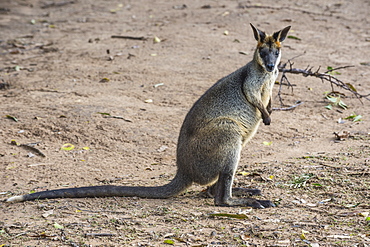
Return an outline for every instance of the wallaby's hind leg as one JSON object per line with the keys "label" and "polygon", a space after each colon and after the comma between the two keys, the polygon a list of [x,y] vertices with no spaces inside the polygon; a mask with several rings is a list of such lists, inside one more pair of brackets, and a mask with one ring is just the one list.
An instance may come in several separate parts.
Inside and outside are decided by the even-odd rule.
{"label": "wallaby's hind leg", "polygon": [[215,205],[220,206],[247,206],[255,208],[262,208],[273,207],[275,206],[271,201],[267,200],[259,200],[251,198],[245,197],[247,198],[232,198],[231,190],[232,189],[228,187],[231,186],[232,182],[232,178],[230,174],[222,173],[224,174],[220,174],[219,180],[216,184]]}
{"label": "wallaby's hind leg", "polygon": [[240,187],[233,187],[232,190],[232,195],[235,196],[256,196],[261,195],[261,190],[257,189],[246,188]]}
{"label": "wallaby's hind leg", "polygon": [[232,198],[232,186],[235,172],[240,158],[241,144],[235,145],[235,150],[228,150],[224,153],[225,157],[223,160],[224,163],[223,170],[220,172],[218,180],[214,186],[214,200],[216,206],[249,206],[255,208],[260,208],[273,207],[275,206],[271,201],[267,200],[259,200],[247,197],[237,198]]}

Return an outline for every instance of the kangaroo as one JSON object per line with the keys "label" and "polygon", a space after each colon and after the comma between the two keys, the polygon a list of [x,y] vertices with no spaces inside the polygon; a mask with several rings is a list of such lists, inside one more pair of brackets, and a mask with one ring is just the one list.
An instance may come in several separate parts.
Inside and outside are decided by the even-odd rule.
{"label": "kangaroo", "polygon": [[270,125],[271,120],[270,115],[272,111],[271,105],[272,89],[278,74],[278,66],[281,56],[281,42],[285,39],[291,26],[269,35],[250,24],[252,28],[257,44],[252,61],[217,82],[198,99],[187,114],[181,128],[178,140],[177,151],[177,172],[173,180],[164,185],[153,187],[119,186],[95,186],[52,190],[11,197],[6,202],[18,202],[37,199],[99,197],[124,196],[128,197],[132,196],[155,199],[172,197],[182,193],[194,183],[211,186],[207,190],[214,198],[215,206],[247,206],[255,208],[265,208],[276,206],[269,200],[259,200],[248,197],[232,197],[232,193],[241,193],[249,195],[257,195],[261,193],[259,189],[232,188],[233,179],[239,162],[242,148],[255,134],[262,120],[265,125]]}

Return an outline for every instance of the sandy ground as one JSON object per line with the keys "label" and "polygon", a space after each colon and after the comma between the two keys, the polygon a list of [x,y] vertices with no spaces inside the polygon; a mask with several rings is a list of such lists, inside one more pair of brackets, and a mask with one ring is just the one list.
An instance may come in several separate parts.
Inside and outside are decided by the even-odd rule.
{"label": "sandy ground", "polygon": [[[108,184],[117,185],[158,185],[166,183],[174,176],[176,143],[180,127],[186,113],[199,96],[219,79],[250,61],[256,45],[249,22],[270,33],[292,25],[291,37],[284,42],[282,62],[293,58],[294,67],[304,69],[310,65],[324,73],[327,67],[355,66],[340,70],[334,76],[356,88],[359,93],[370,94],[369,78],[370,74],[370,2],[363,0],[335,1],[328,0],[266,1],[146,1],[142,0],[128,1],[79,0],[69,1],[1,0],[0,5],[0,183],[1,199],[34,191],[70,187]],[[294,85],[294,91],[283,85],[281,89],[282,107],[277,96],[279,85],[274,88],[274,108],[280,108],[293,105],[298,101],[305,102],[291,111],[273,111],[271,126],[261,126],[256,136],[243,151],[235,182],[237,186],[262,188],[265,198],[275,201],[278,207],[261,210],[237,207],[214,207],[212,198],[202,197],[203,187],[195,185],[183,195],[165,200],[122,198],[61,199],[9,204],[0,201],[0,246],[335,246],[370,246],[370,240],[370,192],[370,108],[368,99],[358,100],[353,94],[315,78],[288,74],[289,81]],[[331,111],[324,107],[330,104],[323,94],[333,90],[340,92],[348,110],[335,105]],[[38,143],[35,147],[45,155],[11,144],[12,139],[21,144]],[[349,132],[345,140],[337,141],[333,132]],[[362,122],[345,118],[353,114],[362,115]],[[111,35],[142,37],[138,40],[115,38]],[[74,144],[75,149],[68,151],[60,149],[66,143]],[[211,216],[215,213],[230,214],[229,217]],[[152,42],[156,36],[161,42]]]}

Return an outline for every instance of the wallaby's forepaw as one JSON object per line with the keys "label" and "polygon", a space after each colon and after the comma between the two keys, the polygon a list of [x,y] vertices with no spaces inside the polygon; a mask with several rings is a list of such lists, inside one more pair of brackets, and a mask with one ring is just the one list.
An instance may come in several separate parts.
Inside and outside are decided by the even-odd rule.
{"label": "wallaby's forepaw", "polygon": [[271,119],[269,116],[265,118],[263,118],[263,123],[266,125],[270,125],[271,121]]}

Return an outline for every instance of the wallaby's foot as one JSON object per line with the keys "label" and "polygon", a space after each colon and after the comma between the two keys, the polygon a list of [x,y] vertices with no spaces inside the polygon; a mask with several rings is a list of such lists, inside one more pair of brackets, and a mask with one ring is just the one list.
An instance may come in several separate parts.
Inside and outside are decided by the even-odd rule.
{"label": "wallaby's foot", "polygon": [[243,206],[250,207],[258,209],[261,209],[271,207],[275,207],[276,205],[272,202],[269,200],[258,200],[251,198],[230,198],[225,201],[226,202],[219,203],[215,202],[216,206]]}
{"label": "wallaby's foot", "polygon": [[[256,196],[261,195],[261,190],[257,189],[244,188],[238,187],[234,187],[236,188],[232,188],[232,195],[240,197],[241,196]],[[205,194],[208,197],[214,197],[215,195],[215,185],[212,185],[206,189]]]}
{"label": "wallaby's foot", "polygon": [[266,125],[270,125],[271,121],[271,118],[268,116],[263,118],[263,123]]}
{"label": "wallaby's foot", "polygon": [[[214,202],[216,206],[244,206],[255,208],[259,208],[261,209],[271,207],[275,207],[275,204],[268,200],[259,200],[248,197],[235,198],[232,196],[232,192],[233,172],[230,173],[226,171],[220,174],[219,178],[216,184],[210,188],[214,187],[215,196],[214,198]],[[254,192],[258,192],[258,190],[248,190]],[[236,189],[240,191],[243,189]]]}
{"label": "wallaby's foot", "polygon": [[257,189],[244,188],[238,187],[234,187],[236,188],[232,188],[232,195],[235,196],[256,196],[261,195],[261,190]]}

